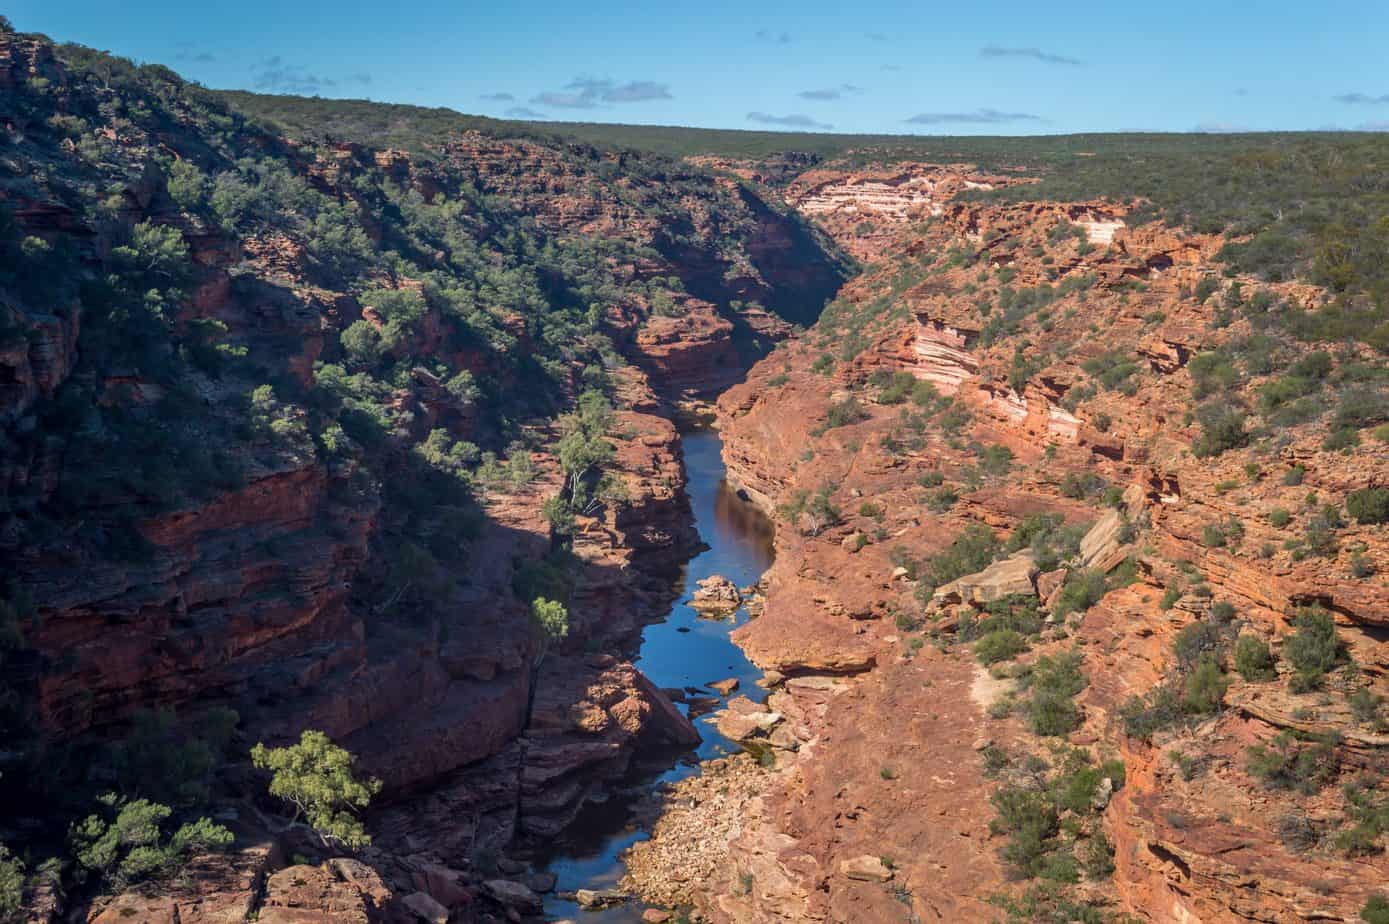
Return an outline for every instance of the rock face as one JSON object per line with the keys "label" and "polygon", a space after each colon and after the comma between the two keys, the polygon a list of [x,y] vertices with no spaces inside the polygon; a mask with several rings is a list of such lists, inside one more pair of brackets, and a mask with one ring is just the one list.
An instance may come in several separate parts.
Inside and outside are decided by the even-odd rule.
{"label": "rock face", "polygon": [[[1344,785],[1383,755],[1378,734],[1351,718],[1342,696],[1290,693],[1286,666],[1277,681],[1248,681],[1231,670],[1222,710],[1144,742],[1124,731],[1125,704],[1182,678],[1172,647],[1179,631],[1232,603],[1241,631],[1286,649],[1293,613],[1315,601],[1334,614],[1340,642],[1362,668],[1352,685],[1387,694],[1382,628],[1389,540],[1378,526],[1334,525],[1335,547],[1309,554],[1298,535],[1270,524],[1269,511],[1338,509],[1353,488],[1389,483],[1386,454],[1325,451],[1326,423],[1279,424],[1279,440],[1197,458],[1190,358],[1220,348],[1236,350],[1261,328],[1238,314],[1228,326],[1192,294],[1203,279],[1222,279],[1215,238],[1151,225],[1125,226],[1122,207],[1100,202],[999,205],[942,201],[935,226],[879,239],[881,268],[847,284],[836,319],[781,347],[718,401],[729,482],[780,519],[763,613],[734,635],[754,662],[787,677],[765,708],[733,701],[717,721],[726,735],[752,743],[784,730],[796,747],[767,747],[770,766],[736,787],[726,777],[679,787],[652,838],[629,854],[630,882],[657,903],[692,903],[711,922],[901,921],[904,903],[918,920],[992,920],[988,895],[1015,890],[991,825],[989,755],[1055,757],[1019,716],[997,707],[1026,692],[1012,664],[990,676],[951,635],[997,600],[1023,595],[1049,613],[1087,581],[1100,599],[1044,626],[1020,664],[1076,647],[1087,684],[1076,698],[1081,724],[1063,743],[1124,762],[1124,777],[1098,779],[1086,803],[1114,848],[1114,874],[1075,893],[1112,911],[1159,922],[1353,919],[1386,869],[1383,853],[1349,857],[1326,844],[1347,823]],[[1330,737],[1332,775],[1308,798],[1269,789],[1249,771],[1249,749],[1285,730]],[[951,544],[968,526],[990,528],[1001,542],[1023,523],[1064,525],[1073,546],[1058,558],[1026,542],[982,567],[957,567]],[[1047,303],[1046,320],[1019,313],[1015,333],[983,333],[1004,294],[1045,286],[1070,289]],[[817,206],[842,241],[856,180],[822,166]],[[1299,283],[1264,284],[1237,276],[1246,294],[1266,285],[1278,301],[1315,308],[1326,296]],[[1247,373],[1220,399],[1258,411],[1261,392],[1280,370]],[[886,374],[903,372],[932,386],[903,403],[879,402]],[[825,488],[834,513],[814,524],[776,512]],[[825,411],[853,395],[861,419],[831,427]],[[826,370],[820,357],[854,335],[865,347]],[[951,267],[941,257],[955,246],[975,254],[973,266]],[[690,882],[661,869],[696,856]],[[727,792],[734,808],[701,796],[712,786]],[[859,198],[865,211],[886,191],[868,186]],[[984,446],[1008,462],[989,474]],[[1316,347],[1284,341],[1287,360]],[[735,832],[708,847],[703,831]],[[1347,555],[1372,565],[1354,577]],[[1358,347],[1351,362],[1382,363]],[[883,302],[902,311],[871,315]],[[954,579],[930,584],[937,568]]]}
{"label": "rock face", "polygon": [[[672,577],[694,544],[672,403],[725,387],[756,354],[814,317],[845,276],[847,264],[824,236],[726,179],[673,160],[465,133],[428,160],[348,143],[305,143],[271,135],[159,70],[116,86],[64,64],[46,39],[0,32],[0,71],[15,162],[46,167],[0,179],[0,207],[16,220],[0,241],[6,266],[0,293],[0,606],[23,619],[23,650],[0,652],[2,722],[14,693],[38,743],[119,737],[140,712],[170,709],[190,735],[214,708],[238,712],[237,745],[285,743],[309,726],[326,732],[387,786],[370,822],[382,849],[411,857],[424,846],[453,866],[522,836],[551,837],[603,783],[620,777],[638,747],[693,747],[699,733],[622,655],[673,600]],[[622,354],[610,372],[613,499],[577,515],[565,574],[571,634],[542,661],[529,621],[530,579],[543,578],[559,542],[542,510],[561,490],[555,419],[586,386],[577,361],[550,362],[543,312],[581,298],[582,329]],[[99,281],[133,271],[122,261],[137,228],[152,229],[188,251],[176,286],[160,277],[159,331],[112,331]],[[222,220],[208,199],[214,178],[236,179],[246,157],[315,203],[310,215],[270,194],[256,214]],[[300,870],[305,886],[276,885],[264,914],[302,920],[301,888],[355,920],[357,888]],[[481,268],[448,295],[431,287],[463,264],[506,269],[507,308],[476,304]],[[503,254],[511,238],[594,257],[592,267],[541,266],[535,252]],[[102,155],[82,154],[57,126],[62,115],[89,127]],[[197,168],[203,194],[170,191],[170,162]],[[113,115],[119,95],[159,113],[140,125]],[[22,250],[64,261],[59,274],[16,262]],[[400,902],[418,892],[439,903],[440,889],[399,884]],[[0,755],[7,787],[17,758],[7,741]],[[72,200],[101,191],[101,216]],[[41,276],[72,282],[48,299]],[[191,915],[173,898],[157,914]],[[409,249],[408,268],[380,255]],[[392,316],[392,298],[411,302],[405,317]],[[415,915],[438,915],[422,898]]]}

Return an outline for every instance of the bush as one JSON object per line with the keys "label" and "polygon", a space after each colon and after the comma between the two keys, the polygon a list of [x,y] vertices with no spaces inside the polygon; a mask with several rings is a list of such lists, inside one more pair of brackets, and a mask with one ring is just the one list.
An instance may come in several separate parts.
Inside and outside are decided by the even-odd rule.
{"label": "bush", "polygon": [[1376,524],[1389,522],[1389,488],[1364,488],[1350,493],[1346,500],[1346,513],[1360,524]]}
{"label": "bush", "polygon": [[1270,525],[1280,529],[1286,527],[1292,518],[1290,514],[1285,508],[1274,508],[1269,512],[1268,517]]}
{"label": "bush", "polygon": [[1350,826],[1336,837],[1336,848],[1349,855],[1367,855],[1383,852],[1381,840],[1389,829],[1389,795],[1382,794],[1380,781],[1372,777],[1366,777],[1346,785],[1343,789],[1346,802],[1345,813]]}
{"label": "bush", "polygon": [[23,908],[24,865],[20,860],[12,856],[4,845],[0,842],[0,922],[7,924],[20,921]]}
{"label": "bush", "polygon": [[1381,713],[1384,697],[1374,693],[1366,687],[1360,687],[1346,697],[1354,720],[1359,724],[1367,726],[1377,730],[1383,725],[1383,719]]}
{"label": "bush", "polygon": [[1081,711],[1071,699],[1086,687],[1086,681],[1080,669],[1084,656],[1078,651],[1071,651],[1054,656],[1041,656],[1033,665],[1029,679],[1032,695],[1027,704],[1028,723],[1033,733],[1044,736],[1062,736],[1078,728],[1083,718]]}
{"label": "bush", "polygon": [[1234,662],[1236,671],[1247,681],[1252,682],[1272,680],[1276,675],[1274,658],[1267,643],[1253,635],[1245,634],[1239,637],[1235,647]]}
{"label": "bush", "polygon": [[977,659],[981,664],[988,665],[1001,661],[1010,660],[1027,650],[1027,643],[1024,637],[1016,631],[1005,629],[991,631],[981,637],[974,643],[974,652]]}
{"label": "bush", "polygon": [[1319,605],[1300,609],[1294,623],[1298,630],[1284,642],[1283,655],[1297,671],[1302,687],[1309,689],[1318,685],[1322,676],[1336,665],[1338,654],[1338,641],[1333,619],[1330,613]]}
{"label": "bush", "polygon": [[1378,893],[1369,897],[1360,912],[1360,918],[1368,924],[1389,924],[1389,899]]}
{"label": "bush", "polygon": [[858,401],[852,396],[841,401],[831,404],[828,409],[824,429],[830,429],[850,425],[868,418],[869,414]]}
{"label": "bush", "polygon": [[1270,747],[1252,745],[1247,752],[1247,767],[1251,775],[1259,779],[1268,787],[1278,789],[1295,789],[1307,795],[1313,794],[1331,783],[1338,772],[1339,764],[1333,741],[1318,740],[1302,744],[1292,732],[1283,731],[1273,739]]}
{"label": "bush", "polygon": [[1058,595],[1054,612],[1061,617],[1074,612],[1085,612],[1103,597],[1107,588],[1104,574],[1098,570],[1088,569],[1070,572],[1067,576],[1064,586]]}
{"label": "bush", "polygon": [[1202,661],[1219,653],[1223,645],[1224,640],[1220,629],[1213,620],[1197,620],[1179,631],[1173,643],[1173,648],[1180,669],[1184,671],[1190,670]]}
{"label": "bush", "polygon": [[1286,472],[1283,478],[1283,484],[1286,486],[1298,486],[1302,484],[1305,476],[1305,468],[1299,465],[1295,465]]}
{"label": "bush", "polygon": [[1216,403],[1203,406],[1198,412],[1198,419],[1202,427],[1202,434],[1193,446],[1193,453],[1198,459],[1217,456],[1229,450],[1246,446],[1249,441],[1249,434],[1245,429],[1245,415],[1235,407],[1228,404]]}
{"label": "bush", "polygon": [[955,539],[950,548],[930,558],[926,563],[925,578],[935,587],[939,587],[961,577],[981,571],[991,563],[999,548],[998,539],[990,528],[981,524],[971,524]]}
{"label": "bush", "polygon": [[1182,709],[1189,714],[1204,715],[1218,711],[1230,683],[1214,657],[1205,656],[1186,679],[1182,702]]}
{"label": "bush", "polygon": [[127,801],[113,793],[99,799],[102,809],[73,826],[68,838],[78,865],[84,873],[98,876],[103,883],[115,891],[122,891],[135,883],[172,874],[181,860],[191,852],[227,848],[234,839],[231,832],[205,818],[181,826],[169,838],[164,835],[163,826],[173,813],[169,807],[144,800]]}
{"label": "bush", "polygon": [[1041,790],[1018,787],[1004,787],[995,791],[990,798],[997,815],[990,825],[992,833],[1009,835],[1008,843],[1000,853],[1021,878],[1035,878],[1042,870],[1046,855],[1053,845],[1049,843],[1060,831],[1060,816],[1049,794]]}
{"label": "bush", "polygon": [[1181,699],[1171,687],[1162,685],[1144,697],[1134,696],[1121,707],[1120,714],[1126,735],[1142,741],[1151,741],[1156,734],[1181,722],[1183,714]]}

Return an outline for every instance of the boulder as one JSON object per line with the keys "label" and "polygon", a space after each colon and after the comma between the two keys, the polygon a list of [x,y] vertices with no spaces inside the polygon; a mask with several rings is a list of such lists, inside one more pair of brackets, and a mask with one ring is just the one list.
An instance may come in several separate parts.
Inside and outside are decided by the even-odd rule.
{"label": "boulder", "polygon": [[742,601],[742,597],[736,585],[729,579],[721,575],[713,575],[697,582],[698,588],[692,595],[690,606],[703,614],[722,616],[730,615],[737,610]]}
{"label": "boulder", "polygon": [[1120,546],[1119,540],[1124,520],[1122,513],[1115,509],[1110,509],[1095,523],[1082,539],[1080,545],[1080,554],[1083,565],[1088,568],[1100,565],[1113,556]]}
{"label": "boulder", "polygon": [[719,714],[716,725],[720,733],[731,740],[743,742],[766,735],[782,721],[784,717],[779,713],[766,711],[747,714],[729,709]]}
{"label": "boulder", "polygon": [[962,577],[937,589],[932,600],[935,604],[957,603],[988,604],[1010,596],[1019,595],[1031,596],[1037,593],[1034,582],[1038,573],[1036,563],[1029,552],[1022,552],[990,565],[980,572]]}
{"label": "boulder", "polygon": [[410,863],[411,871],[411,881],[417,890],[429,895],[442,905],[450,908],[466,902],[471,896],[469,892],[461,883],[462,874],[444,865],[425,860],[412,859]]}
{"label": "boulder", "polygon": [[894,875],[893,871],[886,866],[878,856],[863,855],[840,862],[840,873],[846,877],[853,880],[884,883],[891,880]]}
{"label": "boulder", "polygon": [[1036,583],[1038,596],[1048,608],[1052,605],[1056,596],[1063,585],[1069,571],[1064,568],[1039,574]]}
{"label": "boulder", "polygon": [[597,890],[580,889],[575,894],[575,900],[582,909],[590,911],[601,909],[624,903],[628,900],[629,896],[621,891],[611,889]]}
{"label": "boulder", "polygon": [[402,898],[402,904],[417,918],[429,924],[448,924],[449,910],[425,892],[415,892]]}
{"label": "boulder", "polygon": [[739,681],[735,678],[728,678],[723,680],[712,682],[707,684],[708,687],[727,697],[739,688]]}
{"label": "boulder", "polygon": [[540,913],[543,909],[543,900],[535,891],[521,883],[505,879],[495,879],[484,882],[483,887],[487,894],[494,900],[505,907],[526,914]]}

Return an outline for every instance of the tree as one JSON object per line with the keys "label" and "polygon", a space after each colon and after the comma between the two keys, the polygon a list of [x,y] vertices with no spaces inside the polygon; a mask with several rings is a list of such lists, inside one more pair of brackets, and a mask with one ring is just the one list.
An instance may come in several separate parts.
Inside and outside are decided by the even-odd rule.
{"label": "tree", "polygon": [[144,221],[133,227],[130,243],[113,249],[112,254],[118,261],[149,275],[173,279],[180,279],[187,271],[188,247],[179,228]]}
{"label": "tree", "polygon": [[102,810],[73,825],[68,837],[77,862],[85,873],[97,875],[106,884],[119,891],[137,882],[170,874],[181,859],[192,852],[227,848],[234,839],[231,832],[204,817],[178,828],[170,838],[164,838],[163,826],[173,813],[168,806],[142,799],[131,801],[109,792],[98,800]]}
{"label": "tree", "polygon": [[194,212],[201,208],[206,196],[206,177],[192,161],[179,160],[171,164],[166,186],[171,198],[183,211]]}
{"label": "tree", "polygon": [[366,320],[358,320],[349,325],[341,334],[340,341],[349,360],[354,366],[367,367],[376,365],[384,355],[388,347],[383,341],[382,335],[375,325]]}
{"label": "tree", "polygon": [[550,645],[567,637],[569,630],[569,614],[564,604],[540,596],[531,603],[531,623],[539,644],[539,649],[534,664],[537,668],[547,653]]}
{"label": "tree", "polygon": [[269,793],[292,806],[294,813],[283,829],[304,825],[314,832],[325,846],[342,846],[353,850],[370,844],[371,839],[357,815],[383,787],[377,779],[359,780],[353,773],[354,755],[335,744],[322,731],[304,730],[298,744],[280,748],[268,748],[260,742],[250,752],[255,767],[272,771]]}
{"label": "tree", "polygon": [[567,477],[566,487],[569,500],[576,513],[589,514],[603,502],[600,493],[584,490],[585,479],[613,458],[616,449],[604,438],[612,420],[611,406],[600,392],[588,391],[579,397],[576,411],[560,418],[561,436],[557,443],[556,450],[561,466]]}
{"label": "tree", "polygon": [[12,856],[4,845],[0,843],[0,924],[13,924],[21,920],[24,878],[24,866],[20,860]]}

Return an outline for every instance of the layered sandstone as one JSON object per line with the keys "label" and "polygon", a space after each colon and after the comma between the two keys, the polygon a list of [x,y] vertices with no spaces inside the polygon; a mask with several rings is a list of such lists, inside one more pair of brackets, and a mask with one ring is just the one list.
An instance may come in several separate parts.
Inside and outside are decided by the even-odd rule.
{"label": "layered sandstone", "polygon": [[[711,921],[899,920],[904,902],[919,918],[984,919],[995,913],[977,903],[1010,890],[994,836],[980,748],[1038,752],[1018,718],[990,719],[984,710],[1014,685],[977,667],[962,645],[936,651],[980,594],[1005,585],[1052,600],[1065,571],[1014,580],[986,572],[961,581],[970,591],[938,595],[934,642],[912,642],[915,584],[894,548],[919,560],[943,549],[969,523],[985,523],[1002,535],[1032,513],[1054,513],[1077,525],[1093,524],[1081,555],[1101,570],[1132,559],[1137,582],[1109,594],[1072,624],[1085,654],[1084,724],[1070,742],[1125,761],[1127,783],[1101,810],[1118,867],[1111,882],[1077,888],[1098,906],[1153,921],[1352,920],[1385,871],[1383,854],[1347,858],[1326,846],[1295,848],[1278,833],[1290,809],[1308,815],[1315,831],[1342,825],[1343,798],[1335,784],[1306,799],[1268,791],[1246,768],[1246,749],[1283,729],[1336,736],[1340,783],[1382,762],[1383,735],[1356,725],[1339,697],[1287,693],[1286,675],[1275,685],[1233,680],[1223,713],[1150,746],[1124,736],[1119,707],[1163,682],[1172,670],[1175,635],[1221,600],[1231,602],[1249,631],[1277,642],[1288,636],[1294,609],[1317,601],[1336,614],[1342,641],[1373,691],[1386,692],[1381,634],[1389,544],[1381,528],[1344,524],[1330,554],[1295,556],[1266,512],[1297,507],[1312,489],[1321,503],[1340,504],[1349,489],[1389,482],[1384,453],[1321,450],[1324,424],[1294,428],[1273,451],[1233,450],[1208,461],[1193,457],[1191,356],[1248,335],[1248,320],[1210,324],[1219,307],[1191,295],[1202,278],[1219,275],[1218,240],[1155,226],[1126,226],[1120,204],[1088,202],[1003,205],[945,203],[934,226],[893,239],[890,259],[938,264],[903,289],[901,262],[852,282],[841,297],[850,305],[768,358],[718,403],[730,481],[780,519],[764,613],[734,636],[758,665],[790,679],[784,705],[802,702],[792,683],[831,679],[846,690],[800,712],[796,748],[776,752],[775,770],[738,795],[740,824],[718,855],[713,883],[673,883],[650,861],[694,840],[701,808],[672,811],[634,856],[634,883],[660,900],[690,902]],[[967,412],[961,432],[941,432],[934,423],[916,440],[902,424],[915,409],[875,405],[868,377],[877,371],[910,373]],[[1004,327],[978,307],[1000,292],[1084,278],[1036,318],[1017,314]],[[1064,476],[1098,475],[1121,489],[1135,538],[1088,500],[1064,496]],[[827,528],[783,512],[823,487],[841,516]],[[1134,387],[1106,388],[1095,382],[1115,351],[1135,357]],[[1008,447],[1012,471],[1002,479],[979,472],[974,442]],[[1276,300],[1312,308],[1324,295],[1297,282],[1270,285]],[[826,408],[854,395],[865,419],[824,430]],[[958,489],[960,500],[946,512],[928,507],[925,476]],[[1210,548],[1204,527],[1234,519],[1245,528],[1236,545]],[[823,215],[848,204],[852,178],[824,182]],[[822,375],[823,358],[852,336],[867,346]],[[939,268],[951,247],[973,251],[973,267]],[[1063,651],[1073,642],[1047,628],[1039,651]],[[1205,770],[1186,780],[1170,752],[1179,750]],[[891,284],[899,311],[868,314]],[[1377,574],[1352,576],[1350,554],[1370,560]],[[863,857],[891,859],[887,872],[867,876]],[[1173,588],[1197,588],[1170,607],[1160,599]],[[1023,382],[1011,370],[1035,356]]]}

